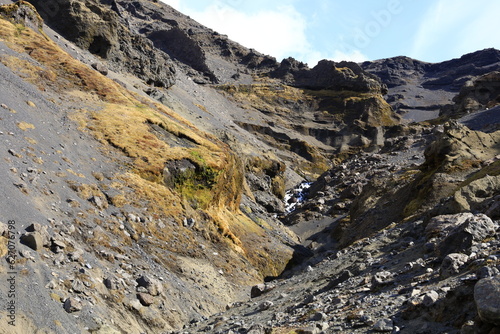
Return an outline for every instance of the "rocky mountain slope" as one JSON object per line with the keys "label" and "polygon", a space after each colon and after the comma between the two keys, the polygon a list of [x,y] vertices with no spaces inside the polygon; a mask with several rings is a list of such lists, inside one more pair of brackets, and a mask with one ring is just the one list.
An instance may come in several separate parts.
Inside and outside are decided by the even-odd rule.
{"label": "rocky mountain slope", "polygon": [[[361,64],[325,61],[312,68],[291,58],[280,61],[244,47],[203,26],[160,2],[141,0],[87,0],[19,1],[0,0],[0,102],[2,166],[2,215],[0,227],[1,285],[0,333],[339,333],[392,332],[421,333],[494,333],[499,322],[498,295],[498,161],[499,157],[498,80],[496,50],[485,50],[440,64],[427,64],[401,57]],[[430,110],[437,119],[408,126],[399,114],[409,109],[415,119],[428,119]],[[311,182],[307,194],[294,192],[295,186]]]}
{"label": "rocky mountain slope", "polygon": [[387,100],[392,107],[405,118],[414,121],[421,121],[436,118],[444,107],[451,108],[454,104],[453,99],[460,91],[462,87],[475,77],[487,74],[493,71],[498,71],[500,67],[500,51],[493,49],[487,49],[462,56],[461,58],[434,64],[427,63],[406,57],[397,57],[370,62],[366,62],[361,65],[363,69],[380,77],[383,82],[388,86]]}

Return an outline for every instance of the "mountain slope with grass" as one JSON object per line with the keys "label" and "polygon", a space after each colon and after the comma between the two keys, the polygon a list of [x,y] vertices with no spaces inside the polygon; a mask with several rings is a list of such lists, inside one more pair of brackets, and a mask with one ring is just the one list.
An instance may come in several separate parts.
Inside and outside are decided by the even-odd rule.
{"label": "mountain slope with grass", "polygon": [[[0,0],[0,132],[2,159],[0,237],[0,271],[2,300],[15,307],[0,309],[0,333],[316,333],[391,331],[440,333],[466,330],[486,333],[494,329],[496,312],[480,308],[489,288],[481,278],[493,280],[498,272],[498,148],[496,73],[474,78],[462,89],[453,106],[444,108],[440,118],[416,124],[406,124],[393,108],[390,89],[416,84],[410,80],[400,87],[380,74],[388,62],[361,63],[322,61],[313,69],[291,58],[280,61],[239,45],[158,1],[139,0],[86,0],[18,1]],[[455,74],[452,63],[432,66],[458,85],[467,66]],[[309,184],[307,194],[294,189],[300,184]],[[481,56],[461,57],[460,66]],[[422,92],[422,99],[432,99],[431,89]],[[466,106],[473,105],[474,112],[463,116]],[[446,123],[451,109],[454,113],[455,121]]]}

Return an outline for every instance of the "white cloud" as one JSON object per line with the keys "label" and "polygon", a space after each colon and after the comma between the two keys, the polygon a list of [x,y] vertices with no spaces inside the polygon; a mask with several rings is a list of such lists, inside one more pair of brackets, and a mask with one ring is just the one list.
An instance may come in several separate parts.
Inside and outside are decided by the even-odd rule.
{"label": "white cloud", "polygon": [[359,62],[367,61],[368,57],[358,50],[354,50],[348,53],[337,50],[333,53],[331,59],[337,61],[346,60],[350,61]]}
{"label": "white cloud", "polygon": [[[272,8],[263,4],[261,8],[267,7],[267,9],[248,11],[242,6],[234,6],[240,0],[224,1],[216,1],[200,10],[188,8],[182,0],[161,0],[164,2],[183,12],[204,25],[222,34],[226,34],[231,39],[246,47],[254,49],[262,53],[276,57],[278,61],[288,57],[293,57],[298,60],[306,63],[311,67],[315,66],[321,59],[328,59],[336,61],[347,60],[358,62],[364,61],[368,58],[358,50],[345,48],[329,52],[316,50],[307,38],[306,31],[311,21],[306,20],[303,14],[299,13],[293,5],[280,5],[291,1],[282,1],[274,2]],[[324,5],[329,3],[325,1]]]}
{"label": "white cloud", "polygon": [[500,3],[496,2],[488,10],[484,10],[476,15],[471,15],[470,19],[463,23],[462,30],[460,34],[459,39],[456,44],[455,49],[459,54],[463,54],[469,52],[491,47],[500,48],[500,35],[494,30],[493,25],[498,19],[498,14],[500,10]]}
{"label": "white cloud", "polygon": [[306,22],[300,13],[297,12],[293,6],[283,6],[276,10],[264,10],[253,13],[246,13],[221,3],[211,5],[201,12],[191,12],[190,16],[205,25],[220,33],[228,35],[229,38],[249,48],[253,48],[258,51],[275,57],[280,60],[294,54],[300,53],[310,48],[305,32],[306,28]]}
{"label": "white cloud", "polygon": [[368,60],[368,57],[358,50],[344,51],[338,50],[334,50],[331,54],[327,54],[316,51],[313,51],[305,55],[304,61],[310,66],[308,67],[313,67],[321,60],[325,59],[332,60],[336,62],[345,61],[351,61],[359,63]]}
{"label": "white cloud", "polygon": [[178,10],[180,10],[181,6],[180,4],[180,0],[160,0],[163,2]]}
{"label": "white cloud", "polygon": [[454,57],[483,48],[499,46],[500,38],[492,29],[492,24],[497,21],[496,15],[500,9],[500,2],[496,1],[485,1],[479,2],[477,6],[471,6],[469,0],[439,0],[430,7],[423,19],[415,36],[411,53],[412,57],[424,60],[434,57],[439,57],[439,54],[443,54],[447,59],[451,53]]}

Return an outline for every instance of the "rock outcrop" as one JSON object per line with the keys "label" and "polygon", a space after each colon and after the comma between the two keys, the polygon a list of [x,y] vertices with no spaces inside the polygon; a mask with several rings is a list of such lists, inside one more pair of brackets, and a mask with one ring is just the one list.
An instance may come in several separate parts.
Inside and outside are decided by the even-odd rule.
{"label": "rock outcrop", "polygon": [[465,55],[458,59],[437,63],[427,63],[406,57],[397,57],[361,63],[361,67],[365,70],[380,77],[383,83],[388,86],[387,102],[406,119],[417,121],[427,120],[436,118],[442,109],[449,110],[450,106],[454,104],[453,100],[455,96],[467,82],[475,78],[500,69],[500,51],[493,49],[487,49]]}
{"label": "rock outcrop", "polygon": [[222,83],[238,81],[248,82],[253,71],[265,70],[278,66],[275,59],[244,47],[232,41],[225,36],[205,27],[188,17],[168,6],[160,2],[132,0],[116,0],[114,1],[100,1],[110,4],[112,10],[116,12],[127,26],[134,32],[151,40],[158,49],[168,54],[179,66],[184,68],[189,76],[196,82],[201,84],[212,83]]}
{"label": "rock outcrop", "polygon": [[475,287],[474,294],[475,301],[477,306],[479,315],[483,321],[493,324],[500,327],[500,301],[498,297],[500,287],[499,277],[495,277],[493,278],[485,278],[478,282]]}
{"label": "rock outcrop", "polygon": [[277,78],[281,79],[288,84],[296,87],[317,90],[344,90],[363,93],[372,93],[385,94],[387,90],[378,77],[365,71],[357,64],[353,62],[342,62],[336,63],[332,61],[324,60],[320,61],[314,68],[310,69],[305,65],[291,58],[282,61],[279,68],[270,73],[271,77]]}
{"label": "rock outcrop", "polygon": [[[128,27],[121,21],[119,16],[107,6],[96,0],[66,1],[58,1],[48,5],[45,1],[30,0],[30,2],[38,9],[46,23],[65,37],[80,47],[108,61],[110,66],[121,71],[126,71],[134,74],[148,83],[155,86],[168,88],[175,83],[175,68],[168,55],[154,47],[153,43],[144,37],[131,33]],[[61,21],[61,17],[66,18]]]}
{"label": "rock outcrop", "polygon": [[463,116],[467,114],[495,107],[500,103],[500,72],[494,71],[474,78],[466,82],[461,89],[459,93],[452,101],[456,104],[443,109],[440,114],[444,116],[456,118]]}
{"label": "rock outcrop", "polygon": [[0,7],[0,16],[16,23],[31,28],[36,31],[42,31],[44,22],[34,7],[29,3],[25,1],[19,1],[13,4]]}

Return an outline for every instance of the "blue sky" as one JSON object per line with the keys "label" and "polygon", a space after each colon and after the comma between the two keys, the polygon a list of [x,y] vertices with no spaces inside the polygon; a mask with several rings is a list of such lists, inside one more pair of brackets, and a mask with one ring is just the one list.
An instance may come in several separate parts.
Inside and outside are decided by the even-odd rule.
{"label": "blue sky", "polygon": [[312,66],[322,59],[362,61],[379,59],[402,55],[429,62],[438,62],[459,57],[464,54],[491,47],[500,48],[500,34],[497,28],[498,16],[500,12],[500,1],[492,0],[314,0],[161,0],[208,27],[228,36],[233,40],[245,46],[275,57],[279,60],[291,56]]}

